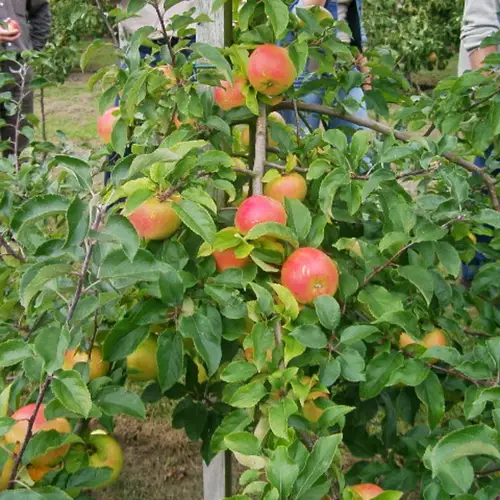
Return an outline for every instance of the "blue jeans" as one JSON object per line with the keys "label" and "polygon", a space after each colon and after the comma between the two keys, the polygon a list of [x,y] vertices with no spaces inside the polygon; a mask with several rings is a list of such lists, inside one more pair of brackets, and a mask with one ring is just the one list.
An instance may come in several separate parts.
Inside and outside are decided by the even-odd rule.
{"label": "blue jeans", "polygon": [[[363,99],[364,95],[362,88],[354,88],[348,93],[342,90],[339,93],[339,100],[345,100],[350,98],[361,104],[360,107],[353,115],[362,118],[368,118],[368,113]],[[300,119],[300,125],[301,135],[304,136],[308,133],[308,128],[315,130],[319,127],[320,115],[316,113],[300,113],[305,116],[308,126]],[[331,117],[326,125],[326,129],[331,129],[343,127],[347,127],[356,130],[365,128],[337,117]],[[319,90],[301,97],[301,101],[308,104],[322,104],[325,93],[325,90]],[[280,112],[287,123],[296,127],[296,116],[294,110],[286,110]]]}

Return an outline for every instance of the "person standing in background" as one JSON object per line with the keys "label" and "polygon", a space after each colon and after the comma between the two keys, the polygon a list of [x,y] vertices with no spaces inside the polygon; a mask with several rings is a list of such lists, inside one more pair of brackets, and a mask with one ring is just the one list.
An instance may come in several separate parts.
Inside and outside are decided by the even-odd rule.
{"label": "person standing in background", "polygon": [[[6,51],[12,51],[18,53],[18,62],[22,64],[21,53],[28,50],[42,50],[50,34],[51,24],[51,12],[48,0],[0,0],[0,20],[7,22],[11,19],[19,24],[19,31],[14,35],[0,35],[1,48]],[[31,70],[27,72],[24,83],[25,89],[22,93],[20,77],[17,73],[20,64],[12,61],[3,61],[1,72],[11,74],[17,82],[0,90],[11,92],[13,101],[19,104],[22,113],[20,129],[26,124],[25,116],[34,112],[34,93],[26,91],[31,79]],[[4,106],[2,106],[0,116],[6,123],[0,129],[1,141],[8,141],[7,152],[11,151],[16,139],[16,131],[17,113],[9,117]],[[28,139],[23,135],[19,133],[17,148],[18,153],[28,145]]]}
{"label": "person standing in background", "polygon": [[[346,33],[339,31],[337,35],[340,40],[358,48],[360,54],[357,63],[357,69],[362,73],[366,74],[370,71],[366,65],[366,59],[363,55],[363,49],[366,44],[366,36],[362,21],[362,0],[326,0],[324,6],[332,15],[335,20],[345,22],[351,30],[352,37]],[[338,95],[339,100],[352,99],[359,103],[360,107],[354,114],[359,117],[366,118],[368,117],[362,88],[356,87],[347,92],[341,90]],[[317,63],[310,59],[304,72],[295,82],[294,87],[298,88],[311,78],[315,78],[314,72],[317,68]],[[301,101],[311,104],[322,104],[326,89],[320,89],[301,97]],[[326,125],[327,129],[337,128],[342,126],[357,129],[362,128],[339,118],[331,118]],[[314,130],[318,128],[320,119],[319,115],[312,113],[307,113],[307,121],[310,129]],[[294,0],[289,7],[293,13],[297,8],[305,8],[308,4],[307,0]],[[287,123],[295,125],[296,119],[294,111],[281,112]],[[364,90],[369,90],[371,87],[369,78],[366,78],[363,86]]]}

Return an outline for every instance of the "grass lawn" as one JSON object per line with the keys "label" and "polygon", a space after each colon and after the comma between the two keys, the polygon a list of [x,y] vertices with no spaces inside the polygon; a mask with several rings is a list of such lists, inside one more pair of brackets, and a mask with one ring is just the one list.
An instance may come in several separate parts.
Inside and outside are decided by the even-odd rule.
{"label": "grass lawn", "polygon": [[[139,421],[133,418],[121,417],[117,419],[116,436],[122,445],[125,457],[124,469],[117,482],[112,487],[92,493],[92,498],[100,500],[177,500],[181,499],[202,500],[202,469],[198,443],[191,443],[182,431],[171,428],[171,416],[174,403],[164,400],[148,408],[148,418],[144,421]],[[78,73],[74,72],[64,85],[52,88],[46,90],[46,110],[48,139],[56,143],[65,142],[78,154],[85,154],[89,148],[99,147],[100,143],[96,133],[97,105],[98,96],[90,93],[87,84],[89,73]],[[414,76],[415,81],[420,84],[435,85],[440,79],[456,74],[456,59],[447,69],[440,72],[423,71]],[[113,60],[109,53],[98,60],[105,65]],[[39,102],[37,102],[37,114],[40,114]]]}

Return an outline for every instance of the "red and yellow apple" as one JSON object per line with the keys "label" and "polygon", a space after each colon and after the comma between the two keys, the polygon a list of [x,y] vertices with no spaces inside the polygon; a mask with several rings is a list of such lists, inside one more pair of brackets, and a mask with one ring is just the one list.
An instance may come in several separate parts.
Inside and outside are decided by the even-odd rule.
{"label": "red and yellow apple", "polygon": [[287,215],[282,205],[277,201],[267,196],[261,195],[253,195],[246,199],[239,207],[236,213],[235,220],[235,225],[238,231],[242,234],[246,234],[256,225],[267,222],[275,222],[281,224],[286,224],[287,219]]}
{"label": "red and yellow apple", "polygon": [[[105,376],[108,374],[111,364],[103,359],[102,352],[99,347],[93,347],[90,359],[89,376],[90,380]],[[68,370],[72,369],[77,363],[87,363],[89,359],[89,353],[76,349],[65,352],[63,369]]]}
{"label": "red and yellow apple", "polygon": [[8,20],[3,21],[6,25],[6,27],[0,26],[0,35],[2,35],[12,37],[20,33],[21,29],[21,27],[19,23],[15,20],[11,19],[6,19]]}
{"label": "red and yellow apple", "polygon": [[249,257],[241,258],[236,257],[234,249],[230,248],[225,250],[219,251],[214,251],[212,255],[214,258],[216,263],[216,267],[219,272],[222,272],[227,269],[232,268],[242,268],[250,261]]}
{"label": "red and yellow apple", "polygon": [[155,196],[146,201],[133,211],[128,217],[140,237],[147,240],[163,240],[169,237],[177,231],[181,225],[181,221],[177,214],[171,206],[171,201],[177,201],[181,198],[175,195],[166,201],[161,201]]}
{"label": "red and yellow apple", "polygon": [[[23,443],[28,429],[28,421],[32,416],[37,404],[30,404],[16,411],[11,417],[17,421],[9,430],[5,435],[5,441],[9,444],[13,444],[17,447]],[[42,404],[37,412],[32,429],[33,434],[42,431],[56,430],[61,433],[67,434],[71,433],[71,427],[68,421],[64,418],[58,418],[51,420],[47,420],[45,416],[45,405]],[[45,454],[34,459],[31,464],[37,467],[49,467],[55,465],[60,462],[69,450],[70,445],[64,445],[60,447],[49,451]]]}
{"label": "red and yellow apple", "polygon": [[281,277],[282,284],[290,290],[297,300],[299,302],[304,304],[312,302],[316,297],[324,295],[334,295],[337,290],[339,281],[339,275],[337,267],[334,261],[327,255],[323,252],[314,248],[307,247],[298,249],[291,254],[285,262],[282,268]]}
{"label": "red and yellow apple", "polygon": [[382,488],[375,484],[369,483],[362,484],[358,484],[349,488],[358,495],[363,500],[371,500],[379,495],[385,491]]}
{"label": "red and yellow apple", "polygon": [[279,176],[265,185],[264,194],[282,203],[284,202],[284,197],[289,198],[296,199],[301,201],[305,199],[307,192],[307,184],[304,178],[299,173],[291,173],[291,174]]}
{"label": "red and yellow apple", "polygon": [[412,337],[406,333],[401,333],[399,340],[399,346],[403,349],[409,345],[415,344],[419,344],[428,349],[435,346],[446,346],[447,344],[446,338],[442,330],[438,329],[435,329],[425,335],[422,340],[416,340]]}
{"label": "red and yellow apple", "polygon": [[107,144],[111,142],[111,138],[114,127],[116,123],[119,119],[119,107],[112,107],[105,111],[97,121],[97,131],[103,142]]}
{"label": "red and yellow apple", "polygon": [[214,93],[214,99],[220,108],[227,111],[228,110],[245,105],[246,99],[243,93],[243,88],[246,82],[244,78],[240,77],[236,77],[233,84],[230,82],[225,80],[221,81],[221,87],[216,87]]}
{"label": "red and yellow apple", "polygon": [[100,468],[107,467],[112,469],[112,474],[110,479],[98,487],[102,488],[111,484],[116,481],[123,467],[124,459],[122,450],[118,442],[111,436],[100,431],[93,431],[87,442],[94,451],[89,455],[89,465],[94,468]]}
{"label": "red and yellow apple", "polygon": [[157,349],[157,336],[149,334],[146,338],[137,348],[134,352],[127,357],[128,379],[136,381],[146,381],[155,380],[158,374],[158,369],[156,357]]}
{"label": "red and yellow apple", "polygon": [[248,78],[251,84],[257,91],[269,96],[274,96],[283,93],[291,87],[297,76],[295,67],[290,57],[287,49],[273,44],[265,44],[256,48],[250,56],[248,63],[247,70]]}

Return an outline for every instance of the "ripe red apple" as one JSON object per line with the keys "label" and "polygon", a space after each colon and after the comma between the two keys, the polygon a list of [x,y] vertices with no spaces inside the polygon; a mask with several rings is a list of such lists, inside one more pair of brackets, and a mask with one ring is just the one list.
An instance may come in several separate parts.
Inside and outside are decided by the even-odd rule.
{"label": "ripe red apple", "polygon": [[154,335],[149,335],[137,348],[134,352],[127,357],[128,379],[136,381],[146,381],[155,380],[158,374],[158,370],[156,357],[157,349],[157,337]]}
{"label": "ripe red apple", "polygon": [[284,197],[288,198],[297,199],[301,201],[305,199],[307,192],[307,185],[305,180],[299,173],[292,173],[290,174],[278,177],[265,185],[264,194],[282,203],[284,202]]}
{"label": "ripe red apple", "polygon": [[335,294],[338,287],[339,276],[336,264],[330,257],[318,249],[306,247],[295,250],[285,262],[282,268],[281,277],[282,284],[289,289],[298,301],[302,303],[310,303],[318,296]]}
{"label": "ripe red apple", "polygon": [[165,86],[167,88],[173,88],[176,84],[176,77],[174,69],[171,65],[167,64],[165,65],[157,66],[155,69],[162,72],[167,80],[167,82]]}
{"label": "ripe red apple", "polygon": [[235,226],[241,234],[246,234],[256,225],[267,222],[275,222],[281,224],[286,224],[287,219],[287,215],[282,205],[272,198],[262,195],[253,195],[244,201],[237,210],[235,218]]}
{"label": "ripe red apple", "polygon": [[0,26],[0,35],[13,36],[17,35],[21,31],[21,27],[19,23],[15,20],[11,19],[7,19],[3,21],[7,26],[6,28]]}
{"label": "ripe red apple", "polygon": [[248,78],[251,84],[257,91],[269,96],[274,96],[282,93],[291,87],[297,76],[295,67],[289,56],[287,49],[273,44],[263,44],[253,51],[249,59],[247,68]]}
{"label": "ripe red apple", "polygon": [[382,488],[375,484],[367,483],[356,485],[349,488],[360,496],[361,500],[371,500],[385,491]]}
{"label": "ripe red apple", "polygon": [[215,101],[222,110],[228,110],[245,105],[246,99],[243,93],[243,88],[246,82],[244,78],[240,77],[236,77],[233,84],[228,81],[221,81],[221,87],[216,87],[214,94]]}
{"label": "ripe red apple", "polygon": [[[5,435],[5,441],[10,444],[20,445],[24,441],[28,427],[28,421],[31,417],[35,409],[36,404],[30,404],[18,410],[10,417],[18,421],[9,430]],[[33,434],[43,431],[55,430],[63,434],[71,433],[71,427],[68,421],[64,418],[58,418],[48,421],[45,416],[45,405],[42,404],[36,416],[32,430]],[[39,467],[51,466],[56,464],[61,461],[68,451],[70,446],[64,445],[56,449],[49,451],[45,454],[32,460],[32,465]]]}
{"label": "ripe red apple", "polygon": [[[102,352],[99,347],[93,347],[92,352],[89,370],[89,377],[91,381],[97,378],[102,377],[108,374],[111,364],[103,359]],[[89,353],[76,349],[65,352],[63,369],[68,370],[72,369],[77,363],[87,363],[89,358]]]}
{"label": "ripe red apple", "polygon": [[169,237],[177,231],[181,225],[181,220],[171,206],[171,202],[180,200],[180,196],[174,196],[169,200],[164,202],[159,200],[154,196],[142,204],[131,213],[128,217],[140,237],[149,240],[163,240]]}
{"label": "ripe red apple", "polygon": [[236,257],[234,249],[230,248],[222,251],[216,251],[212,254],[216,262],[216,267],[219,272],[222,272],[227,269],[232,268],[241,268],[245,266],[249,261],[249,257],[241,258]]}
{"label": "ripe red apple", "polygon": [[103,115],[98,119],[97,126],[97,131],[103,142],[107,144],[111,142],[111,138],[114,127],[119,118],[119,107],[113,107],[105,111]]}
{"label": "ripe red apple", "polygon": [[122,450],[118,442],[111,436],[106,434],[101,431],[93,431],[89,438],[88,443],[95,451],[89,456],[89,465],[94,468],[108,467],[112,469],[112,474],[110,479],[97,488],[102,488],[111,484],[116,481],[123,467],[124,458]]}

